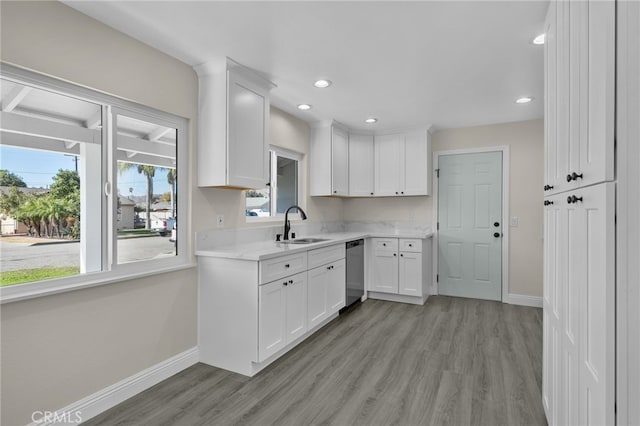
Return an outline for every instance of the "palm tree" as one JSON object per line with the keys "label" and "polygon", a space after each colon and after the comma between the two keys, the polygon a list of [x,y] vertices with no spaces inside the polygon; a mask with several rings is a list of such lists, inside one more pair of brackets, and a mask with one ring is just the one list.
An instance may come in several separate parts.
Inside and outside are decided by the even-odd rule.
{"label": "palm tree", "polygon": [[175,218],[175,203],[176,199],[175,194],[175,186],[177,178],[176,169],[172,168],[167,171],[167,181],[170,186],[170,196],[171,208],[172,212],[171,217]]}
{"label": "palm tree", "polygon": [[144,174],[146,178],[147,189],[146,202],[146,229],[151,229],[151,220],[150,216],[151,206],[153,195],[153,178],[155,175],[156,169],[161,169],[154,166],[123,162],[119,162],[118,166],[120,174],[127,170],[131,169],[136,168],[139,174]]}

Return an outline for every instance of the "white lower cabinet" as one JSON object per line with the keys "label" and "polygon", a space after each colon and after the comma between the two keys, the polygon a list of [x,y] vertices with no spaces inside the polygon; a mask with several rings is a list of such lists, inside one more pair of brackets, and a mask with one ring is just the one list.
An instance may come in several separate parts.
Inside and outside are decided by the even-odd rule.
{"label": "white lower cabinet", "polygon": [[302,335],[307,331],[307,281],[306,272],[288,277],[260,286],[259,291],[259,329],[258,333],[259,339],[259,361],[263,361]]}
{"label": "white lower cabinet", "polygon": [[384,294],[390,295],[409,296],[409,298],[401,299],[392,298],[387,300],[402,301],[423,304],[428,294],[429,280],[431,276],[431,239],[427,239],[429,244],[423,244],[421,239],[387,238],[371,238],[370,284],[368,288],[370,297],[377,298],[384,298]]}
{"label": "white lower cabinet", "polygon": [[615,300],[614,183],[604,183],[563,193],[545,198],[543,333],[543,402],[549,425],[579,424],[584,425],[614,424],[615,368]]}
{"label": "white lower cabinet", "polygon": [[198,335],[200,362],[249,376],[254,375],[332,319],[345,304],[346,281],[345,244],[340,243],[312,250],[296,250],[292,253],[259,261],[201,256],[199,260]]}
{"label": "white lower cabinet", "polygon": [[324,265],[323,265],[308,271],[308,328],[311,329],[320,324],[329,316],[339,311],[345,304],[345,293],[346,279],[345,260],[343,259]]}

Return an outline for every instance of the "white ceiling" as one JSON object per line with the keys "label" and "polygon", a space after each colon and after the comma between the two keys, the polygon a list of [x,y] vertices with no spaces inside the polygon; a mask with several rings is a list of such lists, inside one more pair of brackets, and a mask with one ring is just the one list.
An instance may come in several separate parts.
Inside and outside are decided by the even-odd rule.
{"label": "white ceiling", "polygon": [[[242,64],[264,73],[278,86],[272,93],[272,104],[309,122],[335,119],[353,128],[382,130],[430,124],[442,129],[541,118],[543,113],[543,47],[530,44],[534,36],[541,34],[548,1],[497,1],[430,1],[416,2],[382,1],[330,2],[158,1],[64,1],[70,6],[193,66],[221,56],[228,56]],[[329,89],[317,89],[311,84],[318,78],[330,79],[334,83]],[[531,104],[517,105],[513,100],[524,95],[536,98]],[[314,107],[305,113],[296,109],[298,103],[309,103]],[[376,125],[367,125],[362,121],[371,115],[380,119]]]}

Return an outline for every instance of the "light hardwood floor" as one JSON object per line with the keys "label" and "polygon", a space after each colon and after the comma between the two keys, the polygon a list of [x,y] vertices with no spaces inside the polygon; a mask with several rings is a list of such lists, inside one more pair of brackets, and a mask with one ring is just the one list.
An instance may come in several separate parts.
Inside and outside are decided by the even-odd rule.
{"label": "light hardwood floor", "polygon": [[438,296],[431,296],[424,306],[369,300],[335,320],[252,379],[202,364],[193,366],[87,422],[92,425],[314,425],[546,425],[541,401],[542,309],[514,306],[496,302]]}

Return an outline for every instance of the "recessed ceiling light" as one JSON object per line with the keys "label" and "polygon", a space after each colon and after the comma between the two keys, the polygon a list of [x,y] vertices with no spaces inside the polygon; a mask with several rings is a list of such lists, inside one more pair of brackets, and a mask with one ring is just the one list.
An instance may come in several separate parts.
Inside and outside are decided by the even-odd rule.
{"label": "recessed ceiling light", "polygon": [[377,122],[379,120],[376,118],[370,117],[372,118],[369,118],[365,119],[365,123],[369,124],[373,124]]}
{"label": "recessed ceiling light", "polygon": [[307,110],[311,109],[311,105],[305,104],[300,104],[296,106],[298,107],[297,108],[303,111],[307,111]]}
{"label": "recessed ceiling light", "polygon": [[320,88],[325,88],[329,87],[332,83],[331,81],[327,80],[317,80],[314,84],[315,87]]}
{"label": "recessed ceiling light", "polygon": [[531,102],[534,98],[532,97],[523,97],[516,99],[515,103],[516,102],[518,104],[523,104]]}
{"label": "recessed ceiling light", "polygon": [[544,33],[535,37],[532,42],[535,45],[543,45],[545,42],[545,35]]}

